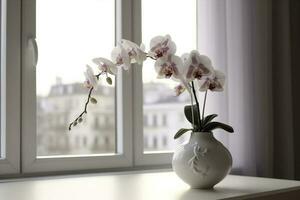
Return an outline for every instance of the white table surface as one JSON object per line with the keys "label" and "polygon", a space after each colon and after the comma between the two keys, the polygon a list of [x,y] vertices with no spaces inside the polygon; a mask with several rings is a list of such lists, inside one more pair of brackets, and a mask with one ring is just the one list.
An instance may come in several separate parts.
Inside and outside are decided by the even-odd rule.
{"label": "white table surface", "polygon": [[300,181],[295,181],[261,178],[229,175],[212,190],[203,190],[191,189],[172,172],[145,171],[139,171],[135,172],[111,173],[65,176],[21,179],[13,180],[4,180],[0,181],[0,199],[3,200],[151,200],[191,200],[222,199],[246,199],[283,192],[300,190]]}

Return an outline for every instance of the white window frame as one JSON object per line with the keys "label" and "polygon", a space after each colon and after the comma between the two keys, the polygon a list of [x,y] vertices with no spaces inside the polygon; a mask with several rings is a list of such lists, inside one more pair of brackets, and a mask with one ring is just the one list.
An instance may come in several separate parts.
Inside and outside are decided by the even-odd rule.
{"label": "white window frame", "polygon": [[[132,117],[130,114],[132,110],[132,91],[131,93],[132,78],[130,73],[119,73],[117,80],[117,106],[118,108],[116,113],[117,117],[117,123],[116,127],[117,133],[117,154],[107,155],[75,156],[37,158],[36,153],[36,145],[31,145],[36,143],[36,104],[35,69],[33,66],[33,59],[27,43],[29,38],[35,38],[35,0],[25,0],[22,5],[22,91],[22,169],[24,173],[41,172],[48,172],[74,170],[84,170],[110,168],[126,167],[130,167],[133,165],[132,146]],[[115,39],[126,38],[130,39],[131,33],[128,22],[128,16],[131,16],[131,6],[130,1],[126,1],[116,0],[116,33],[118,33]],[[124,119],[123,121],[118,119]]]}
{"label": "white window frame", "polygon": [[20,0],[2,0],[1,3],[1,72],[1,128],[1,139],[2,143],[1,147],[1,151],[4,155],[4,159],[0,159],[0,176],[7,174],[14,174],[20,172],[20,98],[20,58],[21,58],[20,51],[20,32],[21,28],[20,19],[20,12],[21,7]]}

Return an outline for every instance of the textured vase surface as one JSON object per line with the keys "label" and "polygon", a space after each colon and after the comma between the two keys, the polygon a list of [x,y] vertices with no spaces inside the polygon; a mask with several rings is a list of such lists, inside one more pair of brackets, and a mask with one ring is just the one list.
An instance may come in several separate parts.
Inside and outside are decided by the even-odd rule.
{"label": "textured vase surface", "polygon": [[212,133],[200,132],[193,132],[188,142],[181,145],[177,147],[174,153],[172,163],[173,169],[178,176],[185,182],[191,186],[192,188],[207,189],[213,188],[213,186],[220,182],[228,174],[231,169],[232,163],[232,158],[230,153],[225,146],[214,137]]}

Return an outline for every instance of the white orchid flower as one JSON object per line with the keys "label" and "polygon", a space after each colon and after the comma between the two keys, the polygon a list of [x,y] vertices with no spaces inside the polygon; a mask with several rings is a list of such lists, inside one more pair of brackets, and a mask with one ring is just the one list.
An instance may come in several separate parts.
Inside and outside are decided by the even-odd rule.
{"label": "white orchid flower", "polygon": [[155,69],[158,74],[157,78],[171,78],[171,77],[176,80],[177,79],[179,79],[183,72],[183,65],[182,61],[179,56],[173,55],[167,55],[169,56],[165,57],[158,58],[156,62],[155,63]]}
{"label": "white orchid flower", "polygon": [[182,54],[181,58],[183,62],[183,63],[187,62],[188,59],[190,55],[189,53],[185,53],[183,54]]}
{"label": "white orchid flower", "polygon": [[187,81],[186,80],[183,75],[184,73],[183,63],[180,57],[179,57],[175,55],[169,55],[166,57],[162,57],[157,59],[155,63],[155,69],[158,74],[157,78],[171,78],[175,81],[178,81],[189,91],[187,92],[191,92],[190,88]]}
{"label": "white orchid flower", "polygon": [[209,89],[209,90],[214,91],[223,91],[224,89],[225,79],[225,75],[221,71],[215,70],[214,71],[212,75],[208,77],[204,77],[204,78],[199,80],[199,86],[200,86],[199,90],[201,91],[205,91]]}
{"label": "white orchid flower", "polygon": [[86,65],[87,68],[85,72],[84,73],[86,79],[85,83],[84,83],[87,88],[92,88],[92,87],[96,90],[97,90],[98,82],[97,78],[96,77],[92,68],[88,65]]}
{"label": "white orchid flower", "polygon": [[212,74],[213,69],[211,61],[208,57],[204,55],[200,55],[198,51],[196,50],[194,50],[189,54],[189,58],[185,53],[182,57],[182,58],[184,61],[184,67],[186,70],[186,79],[189,81],[191,81],[195,79],[200,79],[204,76],[208,76]]}
{"label": "white orchid flower", "polygon": [[94,58],[92,61],[99,67],[100,71],[114,75],[116,75],[118,70],[115,64],[109,60],[105,58],[100,57],[98,58]]}
{"label": "white orchid flower", "polygon": [[147,53],[143,51],[145,50],[145,48],[143,44],[141,44],[140,48],[137,44],[128,40],[122,39],[121,42],[122,47],[125,49],[130,59],[131,63],[136,63],[141,64],[145,61],[147,57]]}
{"label": "white orchid flower", "polygon": [[155,58],[159,58],[165,56],[176,53],[176,44],[174,43],[169,35],[165,35],[167,36],[157,36],[151,39],[150,44],[150,48],[149,55]]}
{"label": "white orchid flower", "polygon": [[182,84],[177,85],[174,89],[175,89],[175,93],[177,97],[178,96],[183,93],[186,89],[186,87]]}
{"label": "white orchid flower", "polygon": [[122,67],[123,69],[127,70],[129,69],[131,65],[130,62],[130,58],[124,47],[121,45],[119,45],[113,49],[111,53],[111,56],[112,62],[118,66]]}

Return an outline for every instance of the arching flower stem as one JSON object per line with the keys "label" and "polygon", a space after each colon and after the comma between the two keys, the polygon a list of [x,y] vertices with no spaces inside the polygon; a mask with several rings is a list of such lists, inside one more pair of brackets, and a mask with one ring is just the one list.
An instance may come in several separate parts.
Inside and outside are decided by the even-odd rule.
{"label": "arching flower stem", "polygon": [[152,59],[153,60],[157,60],[155,57],[148,55],[145,57]]}
{"label": "arching flower stem", "polygon": [[[90,87],[92,88],[89,88],[89,91],[87,100],[85,104],[84,109],[74,121],[69,124],[69,132],[72,128],[72,126],[78,125],[76,124],[80,121],[78,120],[83,118],[81,117],[85,114],[87,114],[87,107],[90,101],[92,93],[94,89],[94,87]],[[104,73],[103,71],[99,73],[100,74],[95,75],[98,81],[99,79],[99,77]]]}
{"label": "arching flower stem", "polygon": [[77,121],[81,118],[82,120],[82,116],[85,114],[87,114],[87,107],[90,101],[91,95],[94,88],[92,86],[89,90],[89,92],[87,100],[85,104],[84,110],[74,121],[69,124],[69,130],[71,130],[73,125],[74,127],[76,123],[76,126],[78,122]]}

